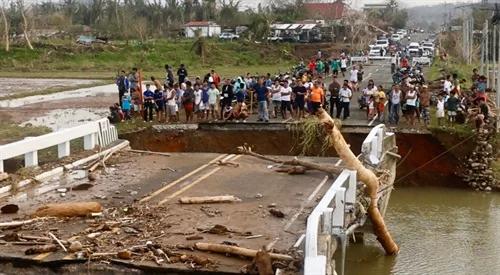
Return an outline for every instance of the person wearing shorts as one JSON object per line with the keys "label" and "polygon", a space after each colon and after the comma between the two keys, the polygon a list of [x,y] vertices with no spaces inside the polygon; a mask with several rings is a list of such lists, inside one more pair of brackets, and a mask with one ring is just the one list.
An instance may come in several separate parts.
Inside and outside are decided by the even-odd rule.
{"label": "person wearing shorts", "polygon": [[321,107],[323,103],[324,97],[324,92],[320,85],[319,81],[315,81],[313,85],[313,87],[310,92],[309,99],[311,103],[311,105],[312,113],[315,114]]}
{"label": "person wearing shorts", "polygon": [[406,112],[405,114],[407,118],[407,122],[409,120],[410,125],[413,126],[415,125],[416,104],[417,100],[417,93],[414,87],[410,87],[410,89],[406,94]]}
{"label": "person wearing shorts", "polygon": [[172,82],[167,85],[164,85],[165,92],[166,112],[166,119],[170,122],[172,122],[176,121],[176,106],[177,108],[176,101],[176,91]]}
{"label": "person wearing shorts", "polygon": [[[216,87],[214,83],[211,83],[211,87],[208,91],[208,105],[212,120],[217,118],[217,99],[220,95],[220,93],[218,89]],[[208,113],[207,116],[208,118]]]}
{"label": "person wearing shorts", "polygon": [[297,115],[297,119],[305,118],[304,117],[305,96],[307,94],[307,90],[304,86],[302,81],[299,79],[297,80],[297,84],[292,90],[292,91],[295,95],[295,106],[294,106],[297,111],[296,113]]}
{"label": "person wearing shorts", "polygon": [[342,56],[341,60],[340,61],[340,66],[343,78],[344,76],[345,78],[345,74],[347,70],[347,58],[346,60],[345,56]]}

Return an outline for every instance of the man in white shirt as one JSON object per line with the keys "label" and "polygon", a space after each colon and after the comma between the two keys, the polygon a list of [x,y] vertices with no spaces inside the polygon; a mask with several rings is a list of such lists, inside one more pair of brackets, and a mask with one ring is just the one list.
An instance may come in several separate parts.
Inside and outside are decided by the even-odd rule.
{"label": "man in white shirt", "polygon": [[340,106],[337,118],[340,118],[340,114],[343,109],[343,119],[345,119],[349,118],[350,114],[350,109],[349,111],[350,105],[350,101],[352,97],[352,91],[349,87],[349,83],[348,80],[344,80],[344,82],[343,87],[339,90]]}
{"label": "man in white shirt", "polygon": [[401,107],[402,92],[400,89],[399,85],[394,85],[388,97],[390,101],[389,112],[389,122],[392,124],[396,124],[396,126],[399,122],[399,115]]}
{"label": "man in white shirt", "polygon": [[274,84],[271,87],[271,97],[272,101],[271,102],[273,107],[270,109],[273,110],[273,117],[276,118],[277,118],[278,114],[281,110],[281,91],[282,87],[279,82],[277,79]]}
{"label": "man in white shirt", "polygon": [[287,119],[287,109],[292,117],[293,116],[293,112],[291,106],[291,96],[292,90],[290,86],[289,88],[289,84],[288,81],[284,81],[281,88],[281,110],[283,119]]}

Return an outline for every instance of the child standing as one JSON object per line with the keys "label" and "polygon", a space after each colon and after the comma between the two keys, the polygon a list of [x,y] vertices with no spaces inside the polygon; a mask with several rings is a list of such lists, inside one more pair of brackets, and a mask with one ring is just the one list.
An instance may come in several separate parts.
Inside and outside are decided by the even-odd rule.
{"label": "child standing", "polygon": [[129,120],[131,117],[130,118],[131,104],[131,99],[130,95],[126,92],[122,97],[121,104],[122,102],[122,108],[125,118],[125,120]]}
{"label": "child standing", "polygon": [[441,93],[439,96],[438,94],[437,107],[436,116],[438,120],[438,125],[441,126],[442,126],[442,120],[443,120],[445,116],[445,112],[444,108],[445,102],[443,97]]}

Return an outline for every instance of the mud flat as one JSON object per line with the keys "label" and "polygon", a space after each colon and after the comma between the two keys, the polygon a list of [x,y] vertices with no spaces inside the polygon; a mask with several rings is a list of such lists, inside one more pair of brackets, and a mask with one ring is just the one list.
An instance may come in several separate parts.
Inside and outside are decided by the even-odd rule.
{"label": "mud flat", "polygon": [[0,78],[0,85],[2,88],[0,91],[0,97],[5,96],[14,95],[22,93],[31,93],[48,89],[68,87],[76,87],[82,85],[88,85],[101,82],[100,80],[78,79],[54,79],[32,78]]}

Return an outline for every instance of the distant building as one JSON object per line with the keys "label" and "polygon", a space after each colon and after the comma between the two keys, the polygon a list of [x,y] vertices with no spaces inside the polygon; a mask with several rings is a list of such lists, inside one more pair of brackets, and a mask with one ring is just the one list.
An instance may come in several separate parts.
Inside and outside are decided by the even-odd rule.
{"label": "distant building", "polygon": [[319,19],[328,20],[328,21],[341,19],[346,11],[347,7],[345,3],[341,0],[337,0],[333,2],[324,3],[326,2],[320,2],[304,3],[304,8],[306,11],[306,15],[308,19]]}
{"label": "distant building", "polygon": [[196,32],[199,31],[201,36],[204,37],[215,37],[221,34],[221,26],[215,23],[216,22],[206,21],[191,21],[184,25],[185,30],[184,30],[186,38],[195,38],[196,36]]}
{"label": "distant building", "polygon": [[379,10],[383,10],[387,8],[389,6],[385,3],[381,3],[379,4],[365,4],[363,7],[363,11]]}

